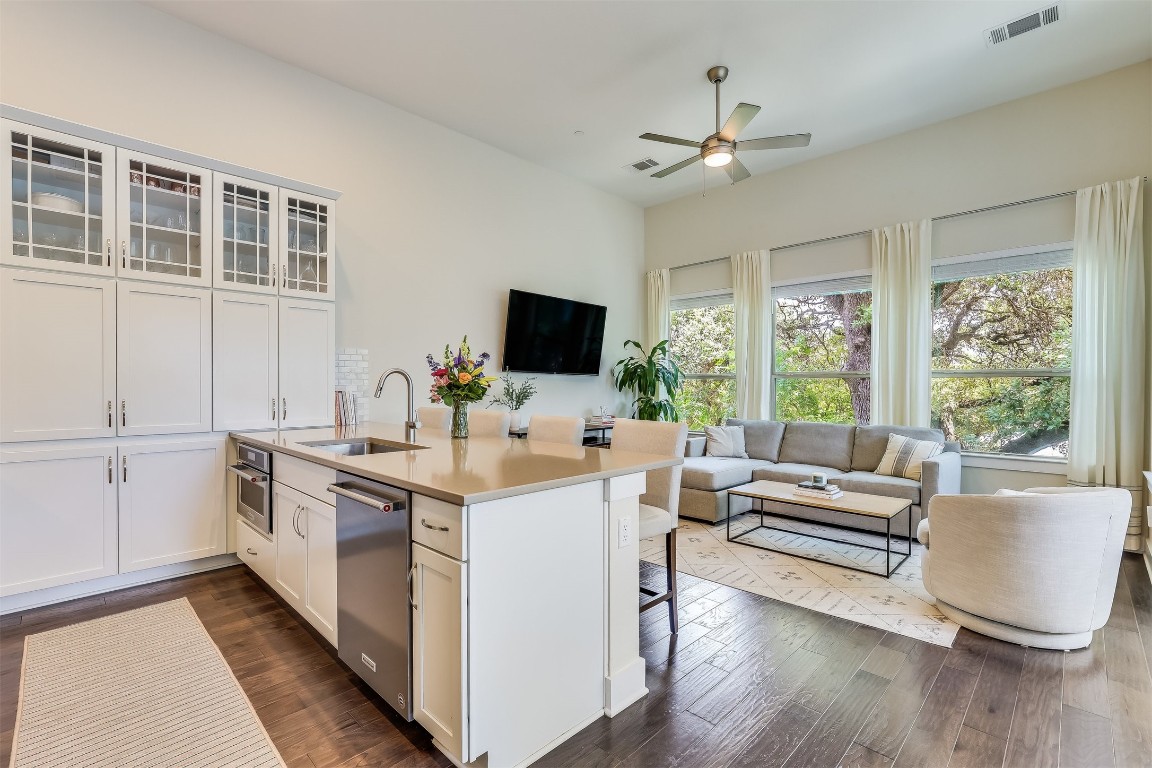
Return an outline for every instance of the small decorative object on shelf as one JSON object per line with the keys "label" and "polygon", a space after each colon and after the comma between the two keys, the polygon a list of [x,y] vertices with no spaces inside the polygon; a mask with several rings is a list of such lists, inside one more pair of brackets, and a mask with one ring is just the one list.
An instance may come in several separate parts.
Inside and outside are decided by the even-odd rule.
{"label": "small decorative object on shelf", "polygon": [[510,375],[501,379],[503,386],[502,392],[491,399],[489,406],[494,405],[508,407],[511,416],[509,429],[513,431],[517,430],[521,427],[520,411],[529,399],[536,394],[537,390],[533,383],[537,377],[530,377],[517,386]]}
{"label": "small decorative object on shelf", "polygon": [[483,376],[483,367],[491,357],[486,351],[473,360],[466,335],[454,356],[448,344],[444,349],[443,359],[438,363],[430,353],[427,360],[433,380],[430,391],[430,402],[443,403],[453,408],[451,430],[452,438],[468,438],[467,404],[482,400],[486,395],[490,386],[498,377]]}

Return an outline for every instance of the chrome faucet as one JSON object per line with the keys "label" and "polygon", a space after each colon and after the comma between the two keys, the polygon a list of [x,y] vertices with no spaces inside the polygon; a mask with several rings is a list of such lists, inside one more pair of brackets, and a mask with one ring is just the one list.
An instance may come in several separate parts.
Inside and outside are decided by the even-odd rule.
{"label": "chrome faucet", "polygon": [[386,380],[393,374],[399,374],[405,379],[407,388],[407,421],[405,421],[406,433],[406,440],[413,443],[416,438],[416,430],[422,426],[417,418],[414,403],[413,380],[407,372],[399,368],[391,368],[382,373],[378,381],[374,396],[376,398],[380,398]]}

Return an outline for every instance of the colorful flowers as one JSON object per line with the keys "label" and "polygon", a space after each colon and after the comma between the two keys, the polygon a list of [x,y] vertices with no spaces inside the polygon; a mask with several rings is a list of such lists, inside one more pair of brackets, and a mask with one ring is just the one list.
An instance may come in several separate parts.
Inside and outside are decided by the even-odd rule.
{"label": "colorful flowers", "polygon": [[426,357],[433,380],[430,390],[430,402],[441,403],[451,406],[457,402],[466,403],[477,402],[483,399],[492,383],[496,381],[498,377],[484,376],[483,367],[492,357],[487,353],[483,353],[473,360],[466,335],[455,354],[446,344],[442,360],[438,361],[430,354]]}

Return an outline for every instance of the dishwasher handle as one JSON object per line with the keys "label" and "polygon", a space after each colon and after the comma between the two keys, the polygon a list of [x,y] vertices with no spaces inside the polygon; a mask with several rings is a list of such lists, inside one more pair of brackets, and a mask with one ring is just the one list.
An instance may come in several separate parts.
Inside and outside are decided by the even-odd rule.
{"label": "dishwasher handle", "polygon": [[244,464],[228,465],[227,470],[232,473],[255,484],[263,484],[267,482],[268,478],[266,475],[247,469]]}
{"label": "dishwasher handle", "polygon": [[370,492],[351,483],[328,484],[327,490],[331,492],[368,506],[383,513],[387,513],[395,511],[402,511],[405,507],[404,498],[393,498],[374,495],[378,492]]}

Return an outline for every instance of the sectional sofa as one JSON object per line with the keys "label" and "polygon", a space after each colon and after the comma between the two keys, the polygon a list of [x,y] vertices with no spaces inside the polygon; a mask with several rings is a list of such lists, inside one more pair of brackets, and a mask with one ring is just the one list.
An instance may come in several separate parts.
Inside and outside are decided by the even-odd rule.
{"label": "sectional sofa", "polygon": [[[912,528],[914,532],[931,497],[938,493],[960,493],[960,444],[945,441],[942,431],[936,429],[878,425],[862,427],[823,423],[728,419],[725,424],[743,426],[748,459],[705,456],[705,437],[689,438],[681,480],[679,516],[717,523],[752,508],[749,498],[728,496],[728,489],[759,479],[794,483],[808,479],[815,472],[822,472],[843,490],[909,499],[912,503]],[[875,474],[891,434],[944,443],[944,452],[923,463],[921,481]],[[794,506],[767,503],[764,507],[811,520],[883,532],[884,521]],[[892,533],[907,531],[902,514]]]}

